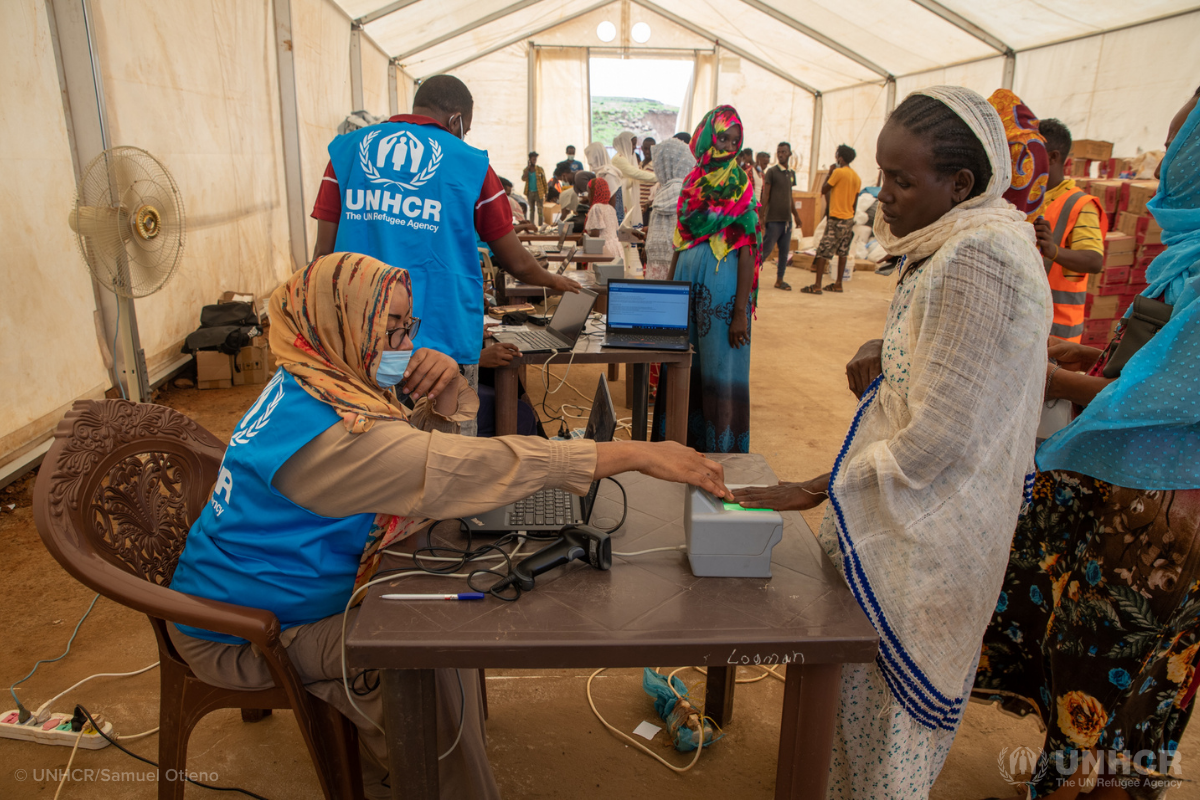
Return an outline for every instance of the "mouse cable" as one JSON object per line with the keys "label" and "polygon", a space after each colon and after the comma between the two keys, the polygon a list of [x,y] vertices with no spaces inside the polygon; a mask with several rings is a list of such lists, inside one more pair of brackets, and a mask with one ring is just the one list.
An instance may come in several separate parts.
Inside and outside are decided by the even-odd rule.
{"label": "mouse cable", "polygon": [[[159,769],[158,763],[132,752],[124,747],[115,739],[106,734],[94,720],[86,708],[81,705],[76,705],[76,711],[84,716],[99,735],[124,753],[140,761]],[[260,800],[268,800],[262,796],[251,791],[236,787],[223,787],[197,781],[185,775],[184,780],[200,787],[216,791],[229,792],[236,792]]]}
{"label": "mouse cable", "polygon": [[90,614],[99,598],[98,592],[92,599],[87,609],[77,623],[62,654],[55,658],[38,660],[28,674],[10,686],[10,693],[16,703],[21,717],[28,719],[29,713],[20,701],[15,693],[15,688],[33,676],[42,663],[52,663],[60,660],[69,654],[74,640],[81,626]]}
{"label": "mouse cable", "polygon": [[623,525],[626,520],[629,506],[626,492],[622,484],[614,478],[607,475],[605,479],[616,485],[621,492],[623,505],[621,519],[611,528],[602,532],[606,534],[611,534],[618,530]]}

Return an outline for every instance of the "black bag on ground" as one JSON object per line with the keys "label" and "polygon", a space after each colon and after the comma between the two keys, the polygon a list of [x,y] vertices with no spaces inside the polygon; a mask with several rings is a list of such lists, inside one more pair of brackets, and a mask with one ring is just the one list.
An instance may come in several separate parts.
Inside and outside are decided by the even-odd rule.
{"label": "black bag on ground", "polygon": [[200,327],[187,336],[182,352],[193,353],[200,350],[217,351],[232,355],[236,354],[244,347],[249,345],[253,337],[259,332],[257,315],[252,304],[245,302],[230,302],[204,306],[200,316]]}

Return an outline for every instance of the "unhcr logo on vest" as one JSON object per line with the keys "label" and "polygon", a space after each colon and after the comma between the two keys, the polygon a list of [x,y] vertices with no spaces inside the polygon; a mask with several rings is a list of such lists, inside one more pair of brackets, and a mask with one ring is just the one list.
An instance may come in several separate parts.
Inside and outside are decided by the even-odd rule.
{"label": "unhcr logo on vest", "polygon": [[348,211],[365,213],[365,218],[384,220],[396,224],[433,229],[440,220],[441,202],[404,192],[414,192],[434,177],[443,157],[441,145],[435,139],[422,139],[408,129],[379,138],[381,131],[375,130],[365,136],[359,146],[359,162],[365,177],[369,183],[394,187],[399,190],[394,193],[387,189],[347,189],[344,204]]}

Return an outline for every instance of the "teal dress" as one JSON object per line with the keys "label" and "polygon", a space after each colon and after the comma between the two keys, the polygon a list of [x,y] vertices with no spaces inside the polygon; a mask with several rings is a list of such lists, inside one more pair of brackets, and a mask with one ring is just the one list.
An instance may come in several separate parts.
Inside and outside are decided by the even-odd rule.
{"label": "teal dress", "polygon": [[[705,453],[748,453],[750,446],[749,372],[750,368],[750,344],[735,349],[729,345],[729,330],[735,304],[738,272],[738,251],[732,251],[718,263],[710,246],[703,244],[678,253],[674,279],[692,283],[689,337],[695,353],[692,360],[686,445]],[[665,432],[665,386],[660,379],[655,410],[655,439],[663,439]],[[747,320],[751,319],[749,298],[747,304]]]}

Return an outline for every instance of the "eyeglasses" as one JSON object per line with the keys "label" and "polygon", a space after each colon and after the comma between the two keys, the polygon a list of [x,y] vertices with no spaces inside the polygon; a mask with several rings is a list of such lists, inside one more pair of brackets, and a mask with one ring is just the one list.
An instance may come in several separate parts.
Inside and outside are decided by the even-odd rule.
{"label": "eyeglasses", "polygon": [[386,330],[386,334],[391,347],[398,350],[402,345],[405,336],[415,339],[419,331],[421,322],[420,318],[413,316],[408,325],[396,327]]}

